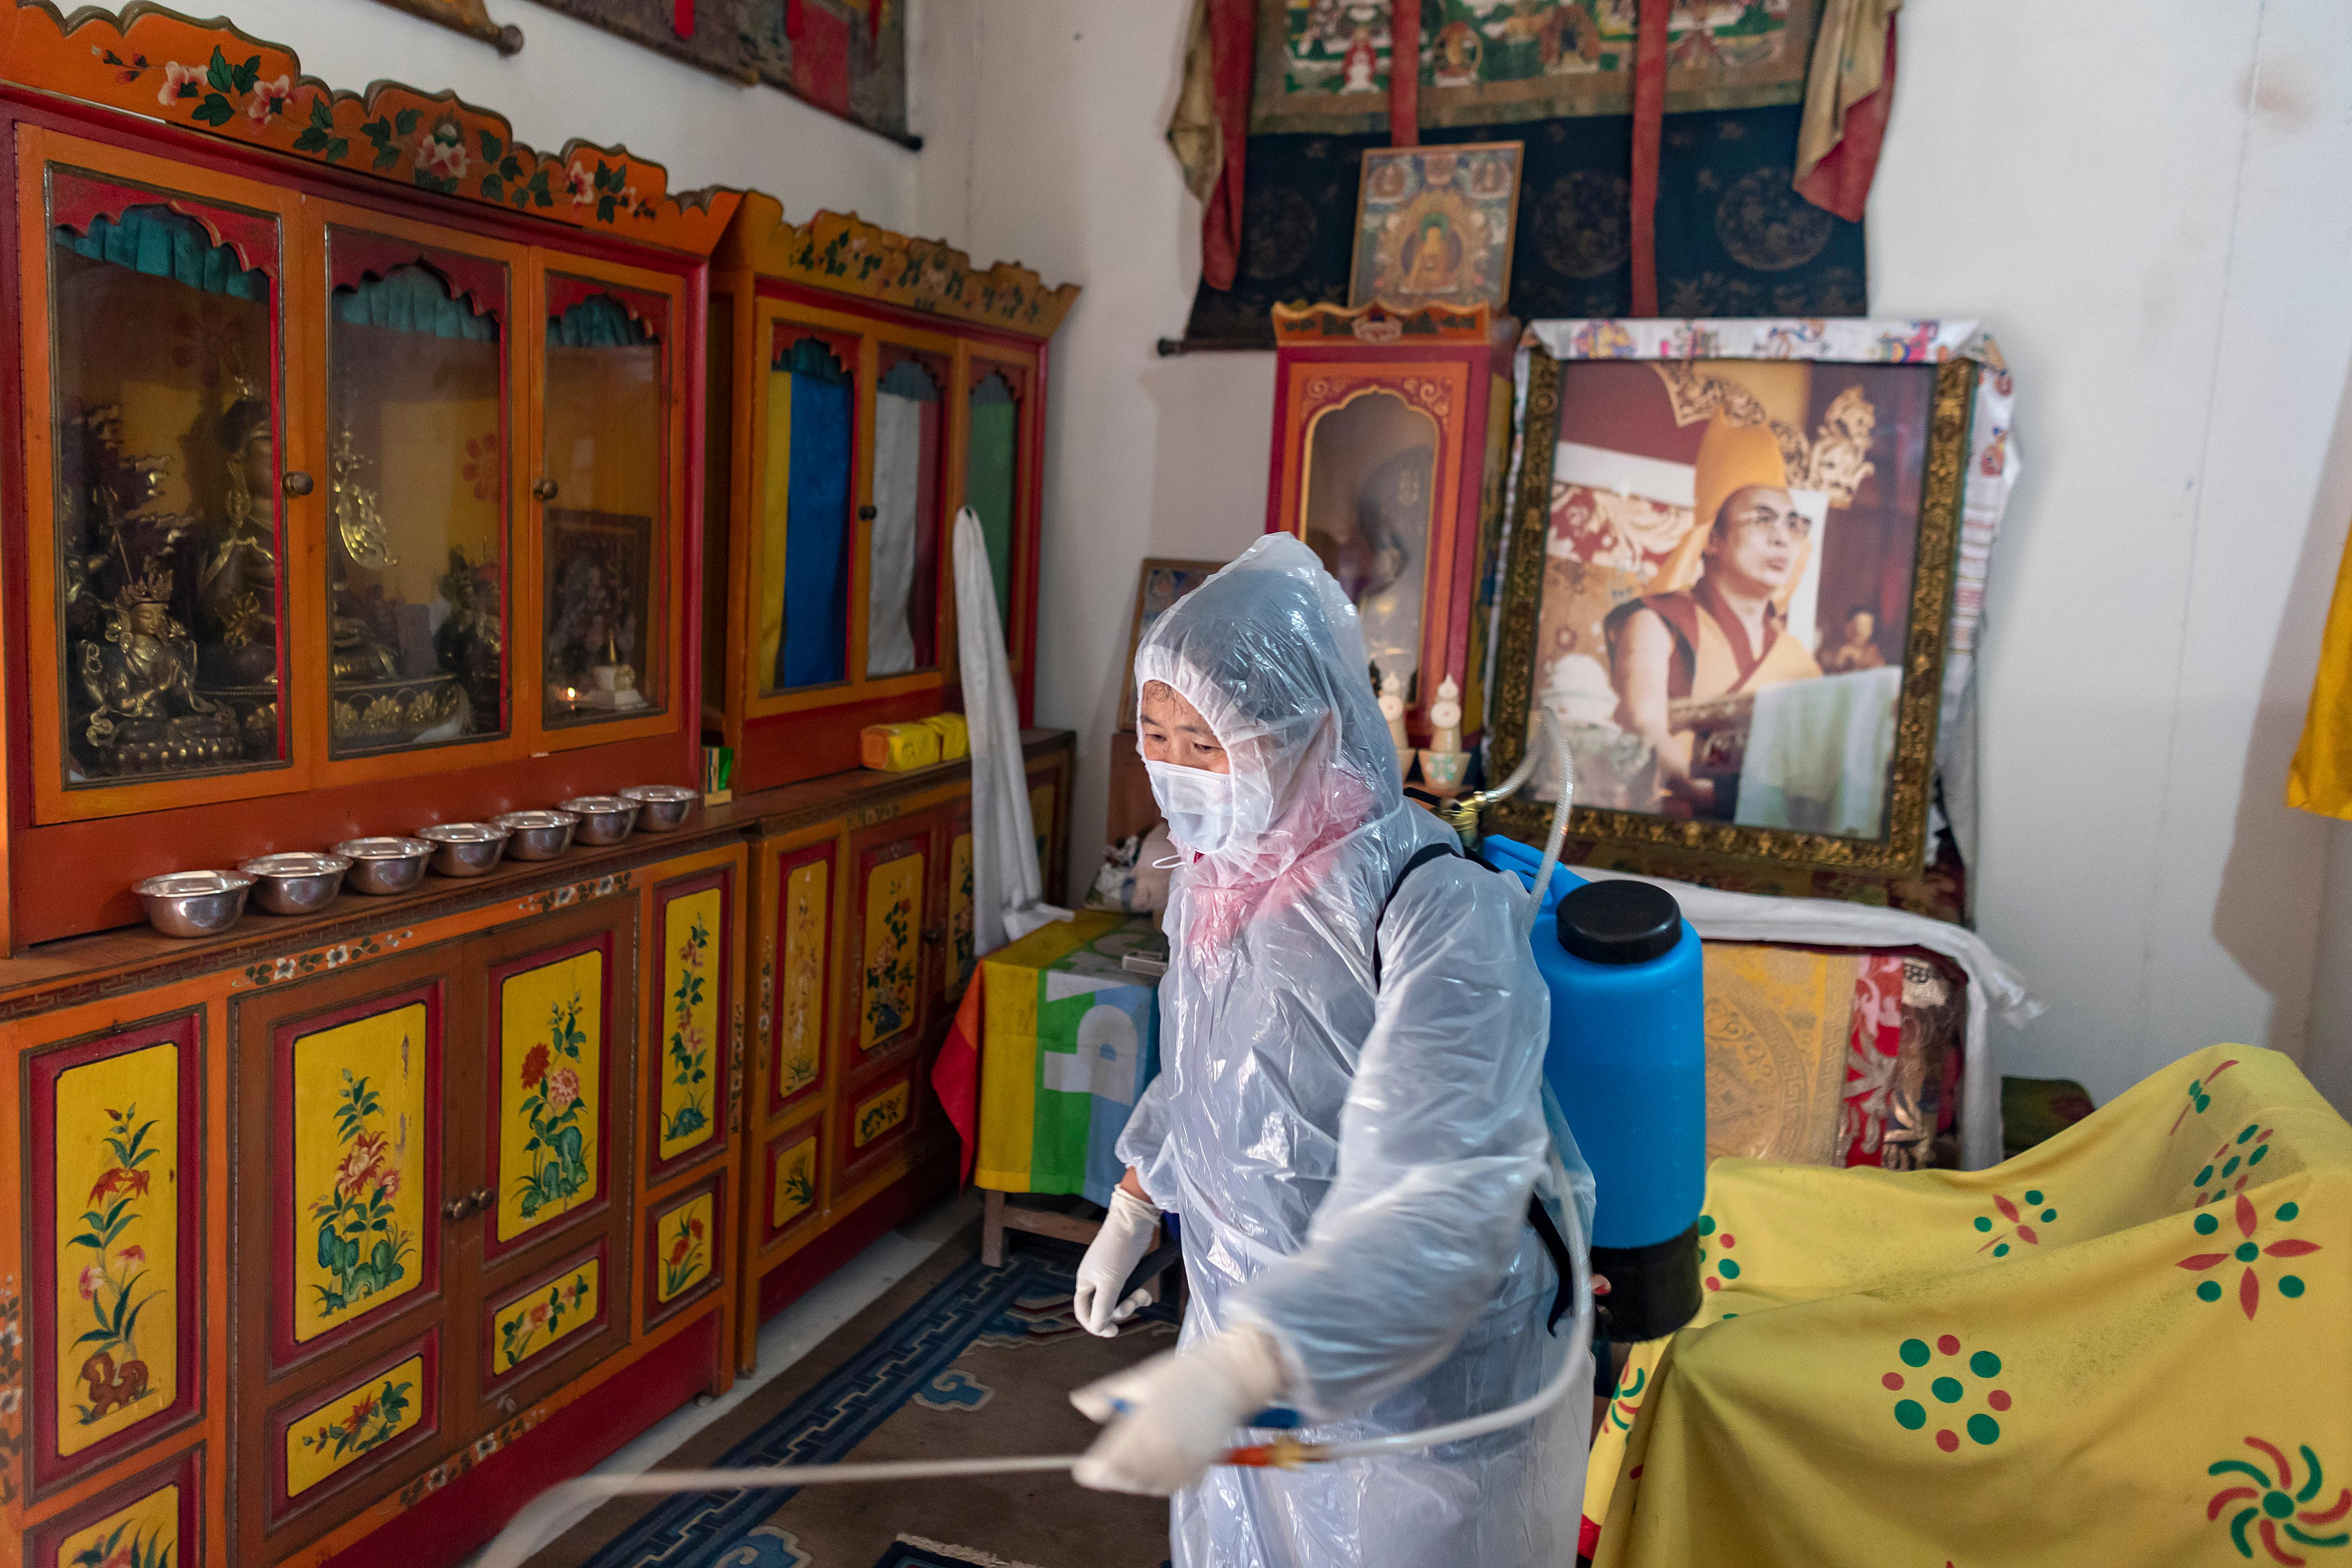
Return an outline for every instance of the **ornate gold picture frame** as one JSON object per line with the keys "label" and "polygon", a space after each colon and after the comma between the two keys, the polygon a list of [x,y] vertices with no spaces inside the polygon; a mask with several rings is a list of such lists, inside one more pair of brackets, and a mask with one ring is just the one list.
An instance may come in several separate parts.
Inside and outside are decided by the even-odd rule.
{"label": "ornate gold picture frame", "polygon": [[[1530,332],[1520,458],[1495,664],[1489,777],[1507,777],[1527,755],[1538,703],[1571,735],[1578,779],[1569,855],[1585,863],[1758,891],[1866,893],[1840,885],[1918,877],[1927,861],[1937,737],[1978,362],[1963,356],[1922,361],[1874,347],[1755,360],[1711,357],[1716,344],[1613,334],[1591,357],[1557,358]],[[1557,798],[1548,756],[1525,790],[1488,812],[1489,830],[1539,842]]]}

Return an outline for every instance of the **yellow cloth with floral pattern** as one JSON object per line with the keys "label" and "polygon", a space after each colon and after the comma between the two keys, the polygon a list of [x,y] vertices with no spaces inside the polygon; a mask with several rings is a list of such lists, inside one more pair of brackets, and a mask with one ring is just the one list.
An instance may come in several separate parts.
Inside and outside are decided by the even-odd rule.
{"label": "yellow cloth with floral pattern", "polygon": [[2029,1153],[1985,1172],[1835,1170],[1725,1159],[1712,1166],[1704,1216],[1703,1312],[1675,1337],[1636,1348],[1591,1454],[1585,1511],[1601,1524],[1594,1568],[1883,1564],[1909,1568],[2256,1563],[2352,1568],[2352,1129],[2282,1054],[2220,1045],[2182,1059]]}

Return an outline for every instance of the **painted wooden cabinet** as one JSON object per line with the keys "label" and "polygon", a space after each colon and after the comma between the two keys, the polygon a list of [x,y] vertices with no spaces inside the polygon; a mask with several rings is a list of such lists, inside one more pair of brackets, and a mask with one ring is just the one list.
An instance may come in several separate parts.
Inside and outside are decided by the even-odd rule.
{"label": "painted wooden cabinet", "polygon": [[[142,1539],[170,1526],[182,1563],[456,1560],[531,1489],[578,1469],[688,1396],[724,1387],[733,1368],[747,844],[740,827],[713,820],[667,840],[649,837],[383,901],[346,896],[326,913],[183,945],[142,933],[89,937],[0,964],[0,1046],[26,1097],[0,1136],[26,1219],[0,1224],[0,1312],[16,1315],[0,1371],[0,1523],[41,1541],[75,1539],[121,1515]],[[184,1498],[201,1528],[171,1522]]]}
{"label": "painted wooden cabinet", "polygon": [[[869,774],[786,788],[736,803],[753,838],[750,862],[755,908],[749,937],[756,960],[746,1098],[748,1141],[738,1352],[750,1365],[759,1325],[865,1243],[956,1183],[957,1140],[929,1085],[930,1071],[973,967],[972,834],[969,771],[955,765],[904,776]],[[1030,733],[1028,769],[1043,863],[1058,878],[1066,865],[1074,749],[1067,735]]]}
{"label": "painted wooden cabinet", "polygon": [[1077,293],[1007,264],[978,273],[960,253],[827,214],[793,226],[771,197],[748,193],[713,258],[709,315],[710,433],[705,711],[713,741],[736,749],[735,788],[755,790],[856,767],[858,730],[869,723],[920,717],[958,704],[951,523],[962,505],[979,516],[1023,722],[1029,720],[1034,679],[1046,342]]}
{"label": "painted wooden cabinet", "polygon": [[68,36],[48,7],[11,5],[0,23],[0,129],[14,170],[0,250],[0,329],[14,383],[0,430],[7,484],[0,551],[20,589],[5,612],[7,949],[138,921],[137,879],[621,788],[698,777],[698,468],[706,261],[739,197],[669,198],[659,167],[580,144],[542,158],[498,117],[401,88],[336,96],[276,47],[151,10],[128,26],[83,12]]}
{"label": "painted wooden cabinet", "polygon": [[1511,439],[1511,321],[1490,321],[1486,308],[1424,307],[1401,315],[1378,305],[1354,308],[1276,307],[1276,383],[1266,530],[1292,532],[1311,546],[1356,604],[1377,680],[1394,675],[1406,704],[1407,729],[1415,746],[1430,745],[1429,709],[1448,676],[1460,691],[1465,747],[1482,732],[1488,621],[1496,589],[1503,491]]}

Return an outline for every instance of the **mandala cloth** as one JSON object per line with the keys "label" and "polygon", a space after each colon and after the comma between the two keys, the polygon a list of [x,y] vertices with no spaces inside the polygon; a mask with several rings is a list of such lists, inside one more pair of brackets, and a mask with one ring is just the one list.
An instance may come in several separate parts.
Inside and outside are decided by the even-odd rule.
{"label": "mandala cloth", "polygon": [[1585,1503],[1595,1568],[1884,1563],[1958,1568],[2242,1563],[2352,1568],[2352,1133],[2284,1055],[2219,1045],[2182,1059],[2034,1149],[1982,1172],[1835,1170],[1724,1158],[1712,1166],[1703,1219],[1705,1303],[1696,1322],[1672,1339],[1636,1348],[1592,1451]]}

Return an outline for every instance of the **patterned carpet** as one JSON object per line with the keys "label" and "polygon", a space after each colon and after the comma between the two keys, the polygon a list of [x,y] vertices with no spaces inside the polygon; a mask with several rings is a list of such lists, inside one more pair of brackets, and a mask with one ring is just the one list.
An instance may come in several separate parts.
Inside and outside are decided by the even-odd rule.
{"label": "patterned carpet", "polygon": [[[1067,1391],[1174,1344],[1174,1315],[1159,1307],[1113,1341],[1096,1340],[1068,1316],[1074,1257],[1044,1243],[992,1270],[978,1263],[969,1244],[954,1243],[740,1408],[664,1461],[663,1469],[1065,1452],[1082,1450],[1097,1429],[1067,1404]],[[1168,1555],[1165,1502],[1085,1491],[1057,1474],[633,1500],[609,1506],[535,1558],[534,1568],[1161,1568]]]}

